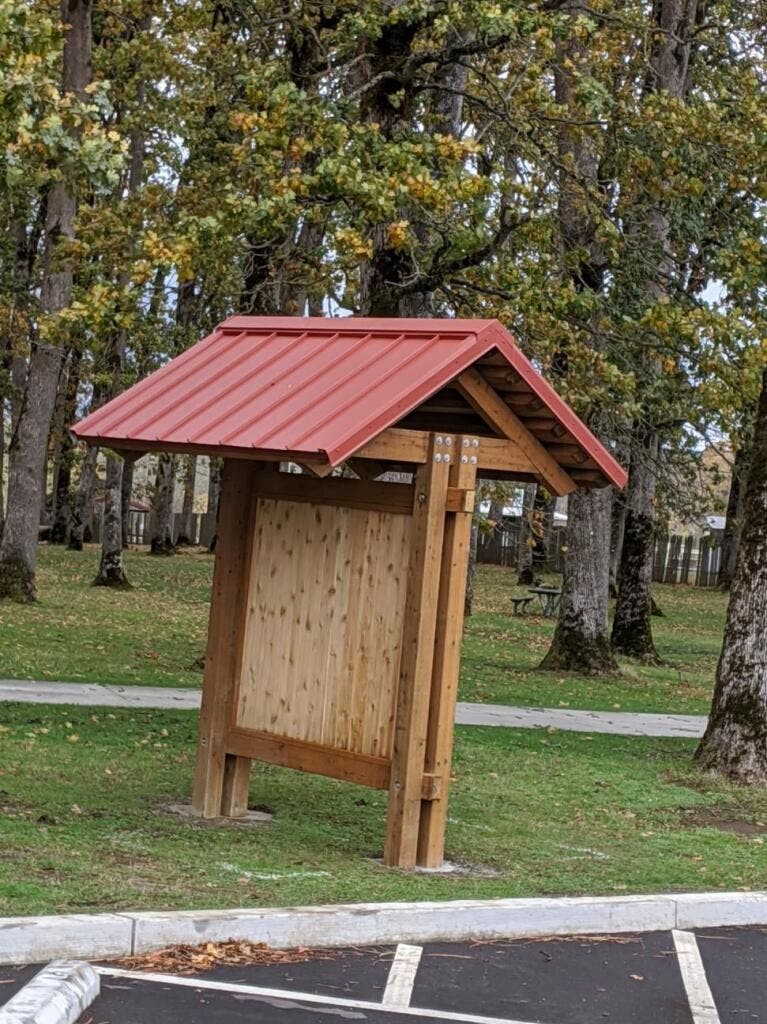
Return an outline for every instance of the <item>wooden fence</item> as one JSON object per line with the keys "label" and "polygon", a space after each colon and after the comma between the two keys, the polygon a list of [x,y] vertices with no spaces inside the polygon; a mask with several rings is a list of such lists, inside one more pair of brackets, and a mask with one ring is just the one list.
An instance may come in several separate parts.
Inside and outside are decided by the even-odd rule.
{"label": "wooden fence", "polygon": [[[507,567],[517,567],[520,538],[520,525],[516,523],[506,525],[489,533],[480,529],[478,538],[477,561],[482,563],[495,564]],[[552,529],[546,548],[545,560],[536,563],[536,571],[561,573],[564,568],[564,526],[558,525]]]}
{"label": "wooden fence", "polygon": [[[712,587],[717,585],[721,559],[721,542],[718,537],[705,536],[698,538],[690,536],[673,535],[657,537],[655,544],[653,575],[654,582]],[[517,568],[520,528],[518,524],[508,524],[490,533],[479,531],[477,558],[478,562]],[[565,528],[557,525],[552,532],[548,545],[545,561],[536,566],[537,571],[562,572],[564,567]]]}
{"label": "wooden fence", "polygon": [[[128,541],[131,546],[149,545],[151,540],[151,512],[142,510],[131,510],[129,515],[128,536]],[[192,542],[205,547],[209,546],[214,536],[216,527],[215,514],[203,513],[193,515],[193,533]],[[101,543],[102,535],[102,512],[100,509],[93,517],[91,542]],[[177,540],[180,532],[181,514],[175,514],[173,518],[173,540]]]}
{"label": "wooden fence", "polygon": [[680,583],[704,587],[712,587],[717,585],[721,562],[722,549],[721,542],[718,537],[707,536],[699,537],[673,535],[657,537],[655,544],[655,552],[652,578],[656,582],[676,584]]}

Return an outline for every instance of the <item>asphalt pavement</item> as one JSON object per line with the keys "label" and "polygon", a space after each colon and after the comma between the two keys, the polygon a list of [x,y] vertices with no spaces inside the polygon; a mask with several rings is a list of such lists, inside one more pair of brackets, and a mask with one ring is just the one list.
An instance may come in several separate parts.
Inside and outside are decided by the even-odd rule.
{"label": "asphalt pavement", "polygon": [[[101,993],[78,1024],[328,1024],[332,1021],[395,1024],[466,1022],[472,1024],[733,1024],[767,1022],[767,928],[718,928],[686,932],[656,932],[636,935],[518,940],[328,951],[303,963],[222,967],[194,976],[155,975],[146,977],[104,965]],[[0,968],[0,1001],[8,997],[34,973],[35,968]]]}

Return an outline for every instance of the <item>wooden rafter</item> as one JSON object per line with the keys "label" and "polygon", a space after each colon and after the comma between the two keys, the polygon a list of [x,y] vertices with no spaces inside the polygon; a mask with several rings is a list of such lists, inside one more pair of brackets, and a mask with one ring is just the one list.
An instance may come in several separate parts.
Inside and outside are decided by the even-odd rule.
{"label": "wooden rafter", "polygon": [[565,495],[576,489],[576,483],[534,436],[478,371],[469,368],[457,378],[456,385],[461,392],[494,431],[514,442],[531,462],[544,485],[555,495]]}

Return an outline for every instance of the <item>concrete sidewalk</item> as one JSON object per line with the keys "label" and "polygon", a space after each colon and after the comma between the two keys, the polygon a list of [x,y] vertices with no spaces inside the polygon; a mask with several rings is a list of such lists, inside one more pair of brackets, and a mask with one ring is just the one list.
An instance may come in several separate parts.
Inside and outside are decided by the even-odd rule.
{"label": "concrete sidewalk", "polygon": [[[456,715],[456,724],[516,728],[551,728],[568,731],[634,736],[669,737],[692,739],[702,736],[706,725],[706,716],[585,711],[581,710],[511,707],[503,705],[458,703]],[[200,689],[191,689],[138,686],[123,686],[111,684],[0,680],[0,701],[132,708],[197,709],[200,702]]]}

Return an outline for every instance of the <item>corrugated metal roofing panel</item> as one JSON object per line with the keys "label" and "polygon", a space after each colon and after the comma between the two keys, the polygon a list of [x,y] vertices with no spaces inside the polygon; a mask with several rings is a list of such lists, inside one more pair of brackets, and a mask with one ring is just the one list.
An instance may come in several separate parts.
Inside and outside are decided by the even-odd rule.
{"label": "corrugated metal roofing panel", "polygon": [[490,350],[497,348],[614,483],[626,475],[576,416],[536,372],[498,322],[489,320],[416,320],[339,318],[269,318],[236,316],[224,322],[208,337],[77,424],[73,433],[92,443],[119,445],[120,441],[162,450],[164,445],[177,450],[254,450],[295,455],[326,455],[332,464],[339,464],[386,428],[393,425]]}

